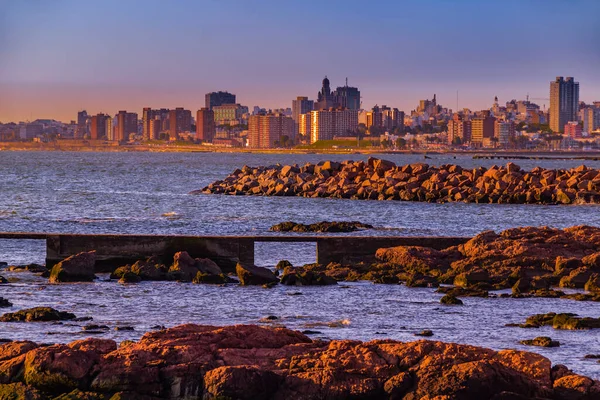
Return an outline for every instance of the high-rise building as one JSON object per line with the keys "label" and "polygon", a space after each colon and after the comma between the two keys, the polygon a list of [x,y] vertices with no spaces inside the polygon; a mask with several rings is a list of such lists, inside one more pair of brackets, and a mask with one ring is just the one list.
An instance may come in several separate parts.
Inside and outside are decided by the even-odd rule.
{"label": "high-rise building", "polygon": [[583,110],[583,120],[584,124],[583,131],[589,134],[590,133],[599,129],[600,129],[600,104],[599,107],[589,107]]}
{"label": "high-rise building", "polygon": [[339,106],[330,88],[330,83],[329,78],[325,77],[322,82],[322,87],[321,91],[317,95],[317,101],[314,105],[314,110],[325,110]]}
{"label": "high-rise building", "polygon": [[88,128],[87,130],[88,122],[88,116],[87,112],[85,110],[78,112],[77,119],[77,126],[75,134],[76,139],[77,138],[82,138],[87,134]]}
{"label": "high-rise building", "polygon": [[220,106],[224,104],[236,104],[236,95],[226,92],[220,91],[218,92],[213,92],[205,94],[205,108],[212,110],[216,106]]}
{"label": "high-rise building", "polygon": [[314,101],[310,100],[306,97],[299,96],[297,99],[292,101],[292,117],[294,121],[295,125],[295,133],[300,133],[300,115],[306,114],[314,110]]}
{"label": "high-rise building", "polygon": [[249,117],[248,126],[248,131],[249,147],[254,148],[270,148],[292,144],[291,140],[294,133],[294,122],[292,118],[279,113],[275,114],[270,114],[254,115]]}
{"label": "high-rise building", "polygon": [[448,124],[448,144],[465,144],[470,142],[471,138],[471,121],[465,120],[462,116],[458,114],[454,114],[453,118]]}
{"label": "high-rise building", "polygon": [[156,140],[160,139],[160,133],[164,130],[163,127],[163,120],[158,115],[154,117],[156,118],[150,120],[149,123],[149,128],[148,126],[150,140]]}
{"label": "high-rise building", "polygon": [[509,147],[511,138],[515,138],[515,123],[512,121],[504,121],[496,120],[494,128],[494,135],[498,140],[498,145],[505,148]]}
{"label": "high-rise building", "polygon": [[302,114],[299,115],[298,128],[297,133],[302,136],[302,139],[307,140],[310,138],[311,132],[311,114],[309,111],[308,113]]}
{"label": "high-rise building", "polygon": [[565,135],[572,138],[581,138],[582,136],[582,130],[581,126],[578,122],[574,121],[570,121],[565,124],[564,131]]}
{"label": "high-rise building", "polygon": [[311,129],[310,142],[313,143],[320,140],[331,140],[336,136],[345,136],[349,134],[354,134],[358,128],[358,111],[346,109],[330,109],[328,110],[316,110],[311,112]]}
{"label": "high-rise building", "polygon": [[491,116],[490,110],[484,110],[481,116],[473,118],[471,121],[471,144],[476,147],[481,147],[487,141],[484,139],[490,139],[494,137],[495,127],[494,123],[496,119]]}
{"label": "high-rise building", "polygon": [[214,138],[216,131],[214,117],[214,112],[207,108],[202,108],[197,111],[196,120],[196,140],[199,140],[203,142],[212,142]]}
{"label": "high-rise building", "polygon": [[179,135],[182,133],[191,131],[191,126],[192,122],[191,111],[179,107],[173,110],[170,110],[169,119],[169,132],[170,140],[175,140],[179,139]]}
{"label": "high-rise building", "polygon": [[574,81],[574,77],[568,77],[563,79],[563,77],[556,77],[555,81],[550,83],[550,129],[554,132],[561,132],[567,123],[573,121],[577,121],[577,116],[579,104],[579,83]]}
{"label": "high-rise building", "polygon": [[214,121],[220,124],[242,123],[244,118],[244,114],[248,114],[248,107],[237,104],[222,104],[224,105],[214,106],[212,110],[214,114]]}
{"label": "high-rise building", "polygon": [[107,115],[106,117],[105,124],[105,131],[104,135],[106,139],[110,141],[114,140],[114,139],[113,118]]}
{"label": "high-rise building", "polygon": [[349,87],[346,80],[346,85],[342,87],[337,87],[334,96],[337,102],[340,107],[347,108],[353,110],[358,110],[361,108],[360,91],[355,87]]}
{"label": "high-rise building", "polygon": [[[168,123],[169,116],[170,114],[170,110],[162,108],[163,109],[153,109],[148,107],[143,109],[142,124],[142,134],[143,140],[154,140],[158,139],[158,136],[154,136],[154,131],[150,130],[150,125],[154,120],[159,119],[163,125]],[[164,130],[168,130],[169,126],[161,126],[158,131]]]}
{"label": "high-rise building", "polygon": [[109,116],[102,113],[96,115],[91,117],[90,128],[90,136],[91,140],[97,140],[107,138],[107,128],[106,124]]}
{"label": "high-rise building", "polygon": [[138,129],[137,125],[138,121],[138,117],[137,113],[131,113],[124,111],[119,111],[117,115],[116,134],[114,139],[118,141],[128,141],[132,133],[137,135]]}

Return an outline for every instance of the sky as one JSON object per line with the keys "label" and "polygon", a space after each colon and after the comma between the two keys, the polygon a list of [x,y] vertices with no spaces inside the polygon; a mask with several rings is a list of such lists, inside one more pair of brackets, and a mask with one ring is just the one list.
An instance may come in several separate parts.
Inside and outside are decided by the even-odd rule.
{"label": "sky", "polygon": [[[573,76],[580,84],[580,99],[589,102],[600,99],[600,0],[381,0],[377,1],[335,0],[138,0],[0,0],[0,121],[5,123],[46,118],[68,121],[76,119],[76,112],[85,108],[90,114],[129,111],[141,113],[142,107],[165,108],[184,107],[193,111],[203,107],[206,92],[226,90],[236,94],[239,104],[269,108],[291,107],[291,101],[298,96],[315,97],[326,74],[334,87],[343,85],[346,78],[361,91],[364,109],[383,104],[409,112],[422,100],[437,94],[438,103],[453,109],[459,108],[488,109],[497,95],[501,103],[514,99],[549,98],[549,83],[557,76]],[[548,100],[534,100],[539,104],[549,106]]]}

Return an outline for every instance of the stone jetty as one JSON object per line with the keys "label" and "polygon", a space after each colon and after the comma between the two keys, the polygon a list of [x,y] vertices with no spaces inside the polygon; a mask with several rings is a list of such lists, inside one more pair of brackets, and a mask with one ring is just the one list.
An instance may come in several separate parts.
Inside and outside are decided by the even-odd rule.
{"label": "stone jetty", "polygon": [[469,169],[456,165],[442,165],[438,167],[422,163],[399,166],[389,161],[370,157],[367,161],[324,161],[317,164],[293,165],[276,165],[261,167],[244,167],[236,170],[224,179],[213,183],[193,194],[205,193],[234,195],[293,196],[355,199],[445,202],[540,204],[600,203],[600,170],[589,168],[583,165],[573,169],[546,169],[537,167],[527,172],[514,163],[489,168],[481,167]]}
{"label": "stone jetty", "polygon": [[351,340],[313,340],[299,332],[287,329],[246,325],[220,327],[188,324],[169,329],[147,333],[137,342],[127,341],[120,344],[104,339],[83,339],[66,344],[42,345],[26,341],[11,342],[0,345],[0,399],[146,399],[274,399],[298,399],[521,399],[588,400],[600,398],[600,382],[574,373],[563,365],[554,365],[545,357],[534,353],[512,350],[497,351],[473,346],[425,340],[404,343],[391,340],[363,342]]}

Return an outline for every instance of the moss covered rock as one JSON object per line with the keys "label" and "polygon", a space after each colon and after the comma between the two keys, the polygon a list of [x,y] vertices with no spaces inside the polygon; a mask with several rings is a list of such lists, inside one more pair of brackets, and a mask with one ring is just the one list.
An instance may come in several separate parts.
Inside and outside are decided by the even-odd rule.
{"label": "moss covered rock", "polygon": [[524,340],[520,341],[521,344],[530,346],[549,347],[556,347],[560,346],[560,342],[558,341],[553,340],[549,337],[536,337],[538,338],[528,340]]}
{"label": "moss covered rock", "polygon": [[7,313],[1,316],[0,317],[0,322],[37,322],[56,321],[71,320],[77,318],[74,314],[66,312],[61,312],[49,307],[36,307],[33,308],[22,310],[12,313]]}
{"label": "moss covered rock", "polygon": [[454,296],[450,295],[446,294],[448,295],[444,295],[440,300],[441,305],[442,304],[449,305],[463,305],[463,302],[459,299]]}
{"label": "moss covered rock", "polygon": [[73,282],[92,282],[95,278],[95,268],[96,254],[94,250],[89,252],[83,252],[69,257],[60,262],[53,267],[50,273],[49,281],[50,283]]}

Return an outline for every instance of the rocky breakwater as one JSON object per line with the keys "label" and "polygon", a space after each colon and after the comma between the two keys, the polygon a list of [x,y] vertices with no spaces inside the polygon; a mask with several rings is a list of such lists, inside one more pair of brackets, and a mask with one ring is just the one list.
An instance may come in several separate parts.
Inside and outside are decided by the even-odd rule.
{"label": "rocky breakwater", "polygon": [[[372,265],[361,277],[383,283],[392,283],[403,281],[410,286],[436,286],[441,283],[454,284],[454,288],[445,288],[441,290],[459,296],[472,292],[478,295],[487,296],[487,290],[512,288],[515,296],[537,295],[547,297],[565,297],[583,300],[599,300],[598,286],[600,278],[600,228],[588,226],[578,226],[562,229],[543,227],[526,227],[509,229],[499,233],[485,231],[462,244],[439,251],[431,248],[414,246],[402,246],[379,249],[375,255],[381,263]],[[587,289],[591,294],[566,295],[562,292],[552,290],[552,286]]]}
{"label": "rocky breakwater", "polygon": [[283,328],[271,328],[248,325],[221,327],[193,325],[184,325],[170,329],[146,334],[137,342],[125,342],[119,345],[110,340],[89,339],[76,341],[69,344],[41,345],[26,341],[0,344],[0,398],[57,399],[234,399],[471,399],[597,399],[600,395],[600,382],[575,374],[562,365],[553,366],[545,357],[527,352],[511,350],[495,351],[478,347],[424,340],[406,343],[388,340],[365,342],[346,340],[312,340],[301,333]]}
{"label": "rocky breakwater", "polygon": [[325,161],[317,164],[293,165],[275,165],[263,167],[245,167],[236,170],[226,178],[213,183],[193,194],[204,193],[236,195],[326,197],[333,198],[441,202],[507,203],[522,204],[526,203],[541,204],[600,203],[600,171],[583,165],[572,169],[546,169],[539,167],[524,172],[517,164],[509,163],[505,166],[482,167],[468,169],[455,165],[442,165],[437,167],[422,163],[399,166],[392,162],[369,157],[368,161],[345,161],[341,162]]}

